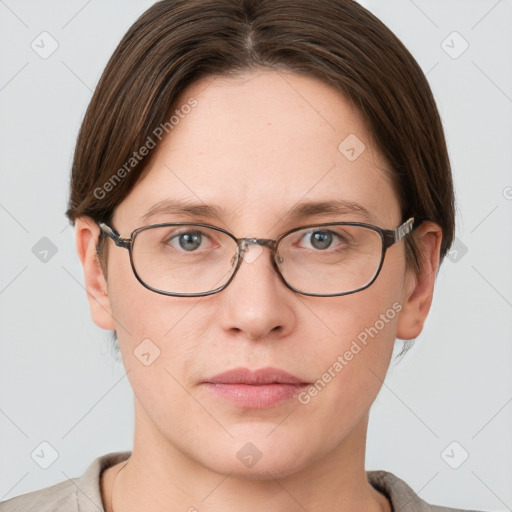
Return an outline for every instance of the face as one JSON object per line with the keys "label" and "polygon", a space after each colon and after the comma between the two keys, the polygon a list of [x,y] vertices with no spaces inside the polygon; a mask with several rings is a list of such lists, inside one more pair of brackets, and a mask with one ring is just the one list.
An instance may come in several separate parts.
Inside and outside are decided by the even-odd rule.
{"label": "face", "polygon": [[[163,296],[142,287],[131,270],[128,252],[109,241],[108,278],[108,303],[113,321],[109,328],[117,330],[123,361],[136,398],[136,431],[140,437],[213,470],[253,478],[289,475],[342,451],[361,434],[370,407],[382,385],[392,353],[408,279],[403,242],[389,248],[378,279],[367,290],[339,297],[313,297],[301,295],[285,287],[272,266],[269,248],[262,248],[245,261],[228,287],[214,295],[192,298]],[[359,220],[392,230],[403,221],[394,187],[386,173],[386,164],[371,142],[360,114],[338,91],[316,79],[291,73],[258,71],[233,79],[215,77],[199,81],[184,92],[178,106],[194,96],[198,105],[181,118],[154,153],[149,170],[115,211],[112,226],[125,238],[139,226],[164,222],[200,222],[222,227],[238,237],[276,238],[283,232],[305,224]],[[288,372],[304,385],[291,394],[289,385],[260,388],[210,384],[215,376],[232,369],[258,370],[270,367]],[[218,217],[196,216],[162,212],[143,220],[142,215],[163,199],[213,205],[221,211]],[[299,203],[314,203],[337,200],[347,201],[362,206],[370,216],[357,209],[292,218],[288,212]],[[355,151],[339,145],[349,136]],[[141,351],[149,354],[146,365],[139,359]]]}

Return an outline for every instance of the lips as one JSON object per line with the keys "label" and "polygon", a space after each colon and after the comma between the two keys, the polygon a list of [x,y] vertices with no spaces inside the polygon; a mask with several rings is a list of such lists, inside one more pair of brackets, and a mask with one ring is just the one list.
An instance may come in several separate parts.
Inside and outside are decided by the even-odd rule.
{"label": "lips", "polygon": [[211,377],[203,382],[203,386],[218,397],[231,403],[237,407],[259,409],[273,407],[296,396],[300,391],[310,384],[289,373],[277,368],[268,367],[254,371],[244,368],[236,368]]}
{"label": "lips", "polygon": [[309,384],[285,371],[277,368],[269,367],[253,371],[245,368],[237,368],[224,372],[206,380],[206,382],[217,384],[241,384],[254,385],[277,384],[290,384],[294,385],[305,384]]}

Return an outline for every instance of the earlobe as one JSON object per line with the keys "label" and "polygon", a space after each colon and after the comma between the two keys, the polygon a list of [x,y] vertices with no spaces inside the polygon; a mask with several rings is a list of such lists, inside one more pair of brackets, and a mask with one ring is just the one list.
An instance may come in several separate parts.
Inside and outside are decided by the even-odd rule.
{"label": "earlobe", "polygon": [[96,247],[99,234],[99,228],[95,222],[89,217],[85,217],[76,218],[75,227],[75,235],[76,249],[83,268],[85,284],[92,320],[101,328],[108,330],[115,330],[116,326],[113,317],[107,287],[107,282],[104,275],[96,253]]}
{"label": "earlobe", "polygon": [[442,230],[438,224],[429,221],[421,224],[413,233],[419,250],[420,266],[419,273],[412,268],[407,270],[402,301],[402,309],[398,320],[397,331],[397,337],[403,339],[412,339],[417,337],[421,332],[431,306],[436,275],[439,267]]}

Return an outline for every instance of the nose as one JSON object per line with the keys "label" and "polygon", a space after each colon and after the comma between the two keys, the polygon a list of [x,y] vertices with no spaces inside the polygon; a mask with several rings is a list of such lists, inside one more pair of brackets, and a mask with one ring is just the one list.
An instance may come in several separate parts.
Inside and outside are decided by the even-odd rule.
{"label": "nose", "polygon": [[249,244],[245,248],[244,257],[236,274],[228,286],[217,295],[221,301],[219,317],[223,330],[228,331],[232,334],[243,335],[251,340],[262,340],[270,337],[274,339],[285,336],[293,330],[296,320],[296,315],[293,308],[294,292],[286,287],[273,267],[270,256],[270,249],[266,246]]}

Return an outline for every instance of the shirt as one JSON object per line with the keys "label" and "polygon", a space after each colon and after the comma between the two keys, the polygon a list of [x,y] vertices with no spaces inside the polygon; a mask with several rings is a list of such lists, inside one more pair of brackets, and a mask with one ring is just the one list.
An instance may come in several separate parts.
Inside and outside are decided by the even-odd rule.
{"label": "shirt", "polygon": [[[127,459],[131,454],[130,450],[125,452],[112,452],[98,457],[91,462],[82,476],[58,483],[52,486],[31,492],[0,502],[0,512],[104,512],[101,496],[101,473],[105,469]],[[368,481],[372,486],[387,497],[392,506],[393,512],[478,512],[459,509],[449,508],[429,504],[423,500],[402,480],[389,472],[381,470],[366,471]]]}

